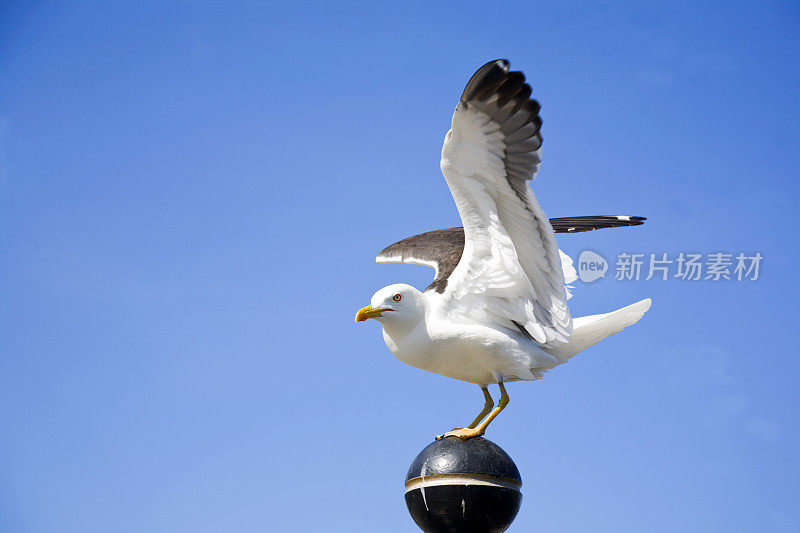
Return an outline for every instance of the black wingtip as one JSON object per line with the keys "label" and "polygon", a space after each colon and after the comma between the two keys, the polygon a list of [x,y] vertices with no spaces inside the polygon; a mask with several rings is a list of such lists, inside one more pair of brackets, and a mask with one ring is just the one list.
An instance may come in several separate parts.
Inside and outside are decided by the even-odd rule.
{"label": "black wingtip", "polygon": [[477,70],[470,79],[467,84],[462,95],[461,100],[465,102],[471,99],[476,98],[480,99],[484,95],[489,94],[501,84],[505,79],[510,67],[510,62],[505,59],[496,59],[486,63]]}
{"label": "black wingtip", "polygon": [[556,233],[574,233],[606,228],[638,226],[644,224],[646,217],[637,216],[605,215],[598,215],[594,216],[568,217],[550,219],[551,225]]}

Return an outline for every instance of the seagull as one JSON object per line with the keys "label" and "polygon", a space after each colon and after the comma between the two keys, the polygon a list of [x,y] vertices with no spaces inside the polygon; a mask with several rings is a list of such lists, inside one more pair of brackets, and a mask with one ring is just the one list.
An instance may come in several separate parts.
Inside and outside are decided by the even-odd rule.
{"label": "seagull", "polygon": [[[640,225],[645,217],[623,216],[600,216],[548,219],[527,182],[533,180],[539,168],[542,139],[538,103],[531,98],[532,91],[521,72],[511,71],[509,61],[501,59],[484,64],[469,80],[453,115],[451,128],[445,136],[440,166],[464,227],[427,232],[393,244],[378,254],[377,263],[403,262],[435,268],[434,280],[423,292],[407,284],[393,284],[376,291],[369,305],[356,312],[356,322],[374,319],[381,324],[386,345],[399,360],[417,368],[478,385],[484,394],[484,407],[471,424],[436,437],[456,437],[464,440],[483,435],[487,427],[510,402],[504,383],[540,379],[544,373],[605,338],[638,321],[652,304],[649,298],[609,313],[572,318],[567,303],[571,281],[578,279],[571,259],[557,248],[555,232],[578,232],[601,228]],[[499,385],[500,397],[496,407],[488,388],[491,383]]]}

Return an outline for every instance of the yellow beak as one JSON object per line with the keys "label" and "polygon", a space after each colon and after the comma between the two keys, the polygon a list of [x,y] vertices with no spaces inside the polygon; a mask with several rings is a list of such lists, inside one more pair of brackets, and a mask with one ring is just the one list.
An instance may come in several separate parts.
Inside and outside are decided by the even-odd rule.
{"label": "yellow beak", "polygon": [[382,317],[382,312],[386,309],[378,308],[373,308],[370,304],[358,311],[355,318],[355,322],[359,322],[364,321],[371,318]]}

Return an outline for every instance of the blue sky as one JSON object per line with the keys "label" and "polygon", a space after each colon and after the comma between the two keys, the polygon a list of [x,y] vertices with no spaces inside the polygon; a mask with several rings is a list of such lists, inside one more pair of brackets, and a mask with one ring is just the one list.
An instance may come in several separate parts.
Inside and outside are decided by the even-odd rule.
{"label": "blue sky", "polygon": [[797,213],[800,158],[800,9],[793,2],[558,3],[510,2],[501,9],[483,4],[211,3],[5,2],[0,10],[0,530],[20,532],[414,531],[401,495],[407,465],[435,434],[470,421],[483,402],[478,387],[406,367],[387,352],[375,323],[354,325],[353,315],[379,287],[398,281],[425,287],[433,273],[416,266],[374,264],[375,253],[397,239],[460,222],[438,167],[441,142],[457,99],[471,73],[487,60],[504,57],[525,72],[542,107],[545,161],[534,188],[547,215],[634,214],[649,217],[645,227],[561,236],[560,247],[573,256],[589,248],[613,260],[617,253],[759,252],[765,257],[758,281],[578,281],[571,307],[574,316],[604,312],[650,296],[654,307],[638,325],[588,350],[539,382],[510,384],[511,403],[487,434],[515,458],[524,478],[524,501],[514,531],[800,531],[800,430],[798,426]]}

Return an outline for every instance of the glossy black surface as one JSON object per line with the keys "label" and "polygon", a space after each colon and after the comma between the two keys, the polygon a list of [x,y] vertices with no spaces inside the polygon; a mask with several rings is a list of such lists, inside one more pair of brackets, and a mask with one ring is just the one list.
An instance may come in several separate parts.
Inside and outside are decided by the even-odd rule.
{"label": "glossy black surface", "polygon": [[517,514],[521,504],[522,494],[516,490],[485,486],[435,486],[424,489],[424,497],[421,488],[405,493],[406,504],[413,519],[422,530],[428,533],[500,533],[510,526]]}
{"label": "glossy black surface", "polygon": [[406,480],[426,475],[446,473],[462,473],[494,476],[522,481],[519,471],[511,458],[504,450],[494,443],[482,437],[477,437],[463,441],[459,438],[449,437],[433,442],[423,449],[414,460],[407,473]]}
{"label": "glossy black surface", "polygon": [[521,476],[512,459],[498,446],[485,438],[475,438],[464,441],[457,438],[446,438],[430,444],[415,458],[408,472],[406,480],[439,474],[468,474],[480,476],[480,480],[491,481],[493,477],[500,483],[505,483],[507,487],[476,484],[431,485],[406,492],[405,500],[411,516],[419,527],[427,533],[500,533],[509,527],[518,513],[522,498],[521,492],[512,486],[508,488],[509,480],[515,480],[521,483]]}

